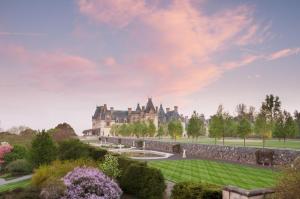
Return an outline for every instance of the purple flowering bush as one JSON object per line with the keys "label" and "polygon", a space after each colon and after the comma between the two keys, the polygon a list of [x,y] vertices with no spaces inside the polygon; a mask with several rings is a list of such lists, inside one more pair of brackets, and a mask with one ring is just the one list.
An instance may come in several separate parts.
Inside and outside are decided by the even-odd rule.
{"label": "purple flowering bush", "polygon": [[117,183],[116,183],[104,174],[95,168],[83,167],[77,167],[72,171],[67,174],[63,179],[65,186],[66,184],[66,189],[64,197],[61,199],[118,199],[122,196],[122,191],[119,187]]}

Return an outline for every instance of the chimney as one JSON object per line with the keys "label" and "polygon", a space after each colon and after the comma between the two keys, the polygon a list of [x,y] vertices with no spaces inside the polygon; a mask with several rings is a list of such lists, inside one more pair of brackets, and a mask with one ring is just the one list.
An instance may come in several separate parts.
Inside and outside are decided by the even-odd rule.
{"label": "chimney", "polygon": [[142,106],[142,111],[145,111],[145,106]]}
{"label": "chimney", "polygon": [[104,104],[104,109],[106,112],[107,108],[107,104]]}
{"label": "chimney", "polygon": [[166,112],[169,112],[170,110],[170,108],[166,108]]}
{"label": "chimney", "polygon": [[128,114],[131,114],[132,110],[132,108],[128,108]]}
{"label": "chimney", "polygon": [[110,110],[113,111],[115,109],[112,107],[110,107]]}
{"label": "chimney", "polygon": [[178,106],[174,106],[174,111],[177,112],[178,112]]}
{"label": "chimney", "polygon": [[158,112],[158,106],[156,106],[156,112]]}

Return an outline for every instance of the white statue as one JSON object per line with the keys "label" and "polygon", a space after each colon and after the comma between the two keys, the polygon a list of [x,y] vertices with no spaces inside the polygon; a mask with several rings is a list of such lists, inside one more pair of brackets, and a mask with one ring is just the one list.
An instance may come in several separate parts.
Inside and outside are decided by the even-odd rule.
{"label": "white statue", "polygon": [[135,147],[135,141],[133,139],[132,146],[133,147]]}
{"label": "white statue", "polygon": [[143,150],[145,150],[145,141],[143,141]]}
{"label": "white statue", "polygon": [[186,151],[187,150],[183,149],[183,154],[182,158],[186,158]]}

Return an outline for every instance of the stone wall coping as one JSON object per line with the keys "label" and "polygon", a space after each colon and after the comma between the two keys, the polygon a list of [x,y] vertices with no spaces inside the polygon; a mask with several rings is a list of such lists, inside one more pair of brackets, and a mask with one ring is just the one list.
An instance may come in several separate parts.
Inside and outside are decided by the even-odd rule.
{"label": "stone wall coping", "polygon": [[270,188],[258,189],[248,190],[240,188],[233,186],[226,186],[222,189],[225,191],[227,191],[237,193],[243,196],[247,196],[250,197],[254,196],[270,194],[274,193],[274,190]]}
{"label": "stone wall coping", "polygon": [[292,149],[273,148],[263,148],[253,147],[245,146],[247,147],[240,146],[216,145],[212,144],[194,143],[190,142],[192,143],[185,142],[171,141],[157,140],[146,138],[137,138],[131,137],[133,138],[125,137],[116,137],[112,136],[108,137],[107,136],[103,136],[101,137],[108,138],[126,139],[129,140],[139,140],[156,142],[160,142],[176,144],[180,144],[184,145],[191,144],[196,145],[209,146],[223,148],[230,148],[234,149],[251,150],[255,151],[264,149],[265,150],[271,150],[281,152],[293,152],[300,153],[300,150]]}

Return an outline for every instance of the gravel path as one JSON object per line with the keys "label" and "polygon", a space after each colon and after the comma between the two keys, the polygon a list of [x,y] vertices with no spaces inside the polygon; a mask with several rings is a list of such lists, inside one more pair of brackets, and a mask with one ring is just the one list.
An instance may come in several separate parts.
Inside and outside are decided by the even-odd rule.
{"label": "gravel path", "polygon": [[27,175],[25,176],[24,176],[10,180],[7,180],[7,181],[4,179],[0,178],[0,186],[11,183],[17,182],[28,179],[31,179],[32,175]]}

